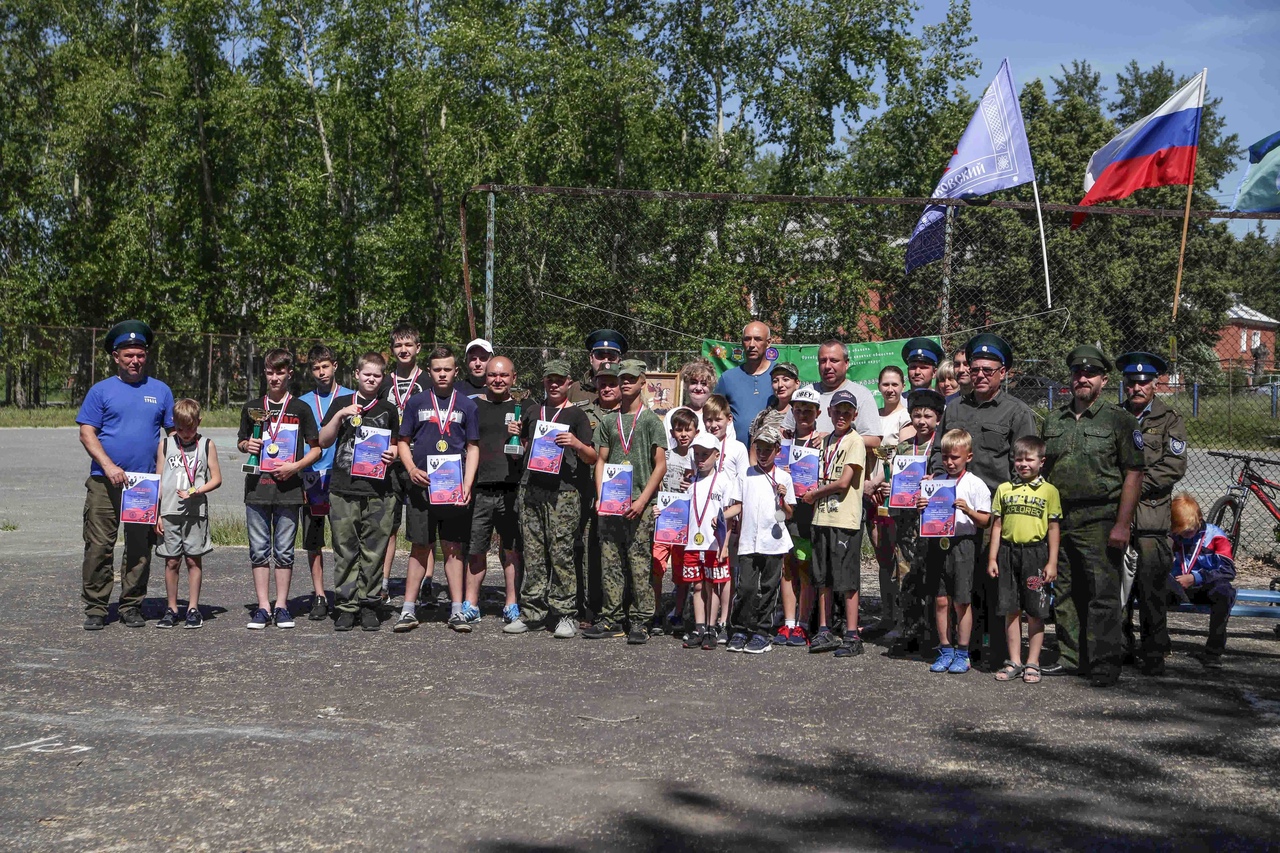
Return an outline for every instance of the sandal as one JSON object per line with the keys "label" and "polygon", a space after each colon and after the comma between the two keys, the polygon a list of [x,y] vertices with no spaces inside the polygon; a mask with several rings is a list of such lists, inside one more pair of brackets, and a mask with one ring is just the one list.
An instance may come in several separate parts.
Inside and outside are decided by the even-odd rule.
{"label": "sandal", "polygon": [[1012,681],[1024,676],[1025,667],[1015,663],[1007,659],[995,675],[995,680],[1002,682]]}
{"label": "sandal", "polygon": [[1028,664],[1023,667],[1022,679],[1025,684],[1038,684],[1041,680],[1041,667],[1035,664]]}

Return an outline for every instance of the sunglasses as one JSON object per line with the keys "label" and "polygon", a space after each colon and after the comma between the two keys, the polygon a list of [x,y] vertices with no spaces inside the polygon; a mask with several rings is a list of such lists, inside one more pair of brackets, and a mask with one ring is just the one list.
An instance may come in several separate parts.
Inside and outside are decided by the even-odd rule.
{"label": "sunglasses", "polygon": [[1072,375],[1081,375],[1092,378],[1105,374],[1105,370],[1101,368],[1090,366],[1081,366],[1071,368]]}
{"label": "sunglasses", "polygon": [[991,376],[1004,369],[1001,367],[970,367],[970,373],[972,374],[984,376]]}

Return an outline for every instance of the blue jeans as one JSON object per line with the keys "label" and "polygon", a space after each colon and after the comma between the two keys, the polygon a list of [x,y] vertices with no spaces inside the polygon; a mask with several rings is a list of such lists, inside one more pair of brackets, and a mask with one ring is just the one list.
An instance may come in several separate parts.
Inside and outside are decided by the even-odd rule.
{"label": "blue jeans", "polygon": [[298,518],[299,506],[266,506],[245,504],[251,566],[271,566],[273,555],[276,568],[292,568],[294,560],[294,547]]}

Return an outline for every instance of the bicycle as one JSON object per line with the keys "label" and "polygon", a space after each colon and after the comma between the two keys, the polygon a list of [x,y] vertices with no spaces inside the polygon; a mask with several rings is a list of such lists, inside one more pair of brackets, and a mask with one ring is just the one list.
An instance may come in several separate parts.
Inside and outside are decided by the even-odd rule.
{"label": "bicycle", "polygon": [[[1280,497],[1280,482],[1266,478],[1254,468],[1254,464],[1270,465],[1280,467],[1280,461],[1241,454],[1218,451],[1208,451],[1208,455],[1233,461],[1233,471],[1236,482],[1227,488],[1227,493],[1214,502],[1207,516],[1207,521],[1222,529],[1231,543],[1232,553],[1236,555],[1244,508],[1250,494],[1254,495],[1277,522],[1276,537],[1280,542],[1280,508],[1276,505]],[[1273,591],[1280,587],[1280,578],[1273,578],[1269,585]],[[1236,460],[1242,463],[1236,471]]]}

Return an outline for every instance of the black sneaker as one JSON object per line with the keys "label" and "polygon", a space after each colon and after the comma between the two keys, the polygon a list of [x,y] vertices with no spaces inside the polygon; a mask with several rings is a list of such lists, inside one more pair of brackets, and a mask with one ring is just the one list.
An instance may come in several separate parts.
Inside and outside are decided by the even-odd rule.
{"label": "black sneaker", "polygon": [[447,624],[453,630],[460,633],[468,633],[472,631],[472,625],[465,614],[461,611],[450,616]]}
{"label": "black sneaker", "polygon": [[822,629],[815,634],[810,641],[808,649],[810,653],[820,653],[833,651],[840,647],[841,643],[829,629]]}
{"label": "black sneaker", "polygon": [[346,632],[354,629],[357,619],[357,613],[349,611],[340,611],[334,623],[334,630],[337,632]]}
{"label": "black sneaker", "polygon": [[184,629],[200,629],[203,625],[203,619],[197,607],[188,607],[186,612]]}
{"label": "black sneaker", "polygon": [[747,635],[739,632],[734,634],[728,641],[726,648],[727,652],[742,652],[748,641]]}
{"label": "black sneaker", "polygon": [[715,626],[716,638],[717,645],[727,645],[729,638],[727,627],[724,623],[719,623]]}
{"label": "black sneaker", "polygon": [[626,633],[619,624],[609,619],[601,619],[582,631],[582,636],[586,639],[619,638],[626,636]]}
{"label": "black sneaker", "polygon": [[125,626],[132,628],[145,627],[146,621],[139,609],[133,608],[120,612],[121,620]]}
{"label": "black sneaker", "polygon": [[628,645],[642,645],[647,643],[649,639],[649,634],[645,628],[637,626],[632,628],[628,633],[626,639]]}
{"label": "black sneaker", "polygon": [[328,606],[327,597],[323,595],[318,595],[313,597],[313,603],[308,615],[309,621],[323,621],[328,615]]}
{"label": "black sneaker", "polygon": [[1158,655],[1151,655],[1143,659],[1140,670],[1144,676],[1159,677],[1166,675],[1166,670],[1165,657]]}
{"label": "black sneaker", "polygon": [[402,612],[399,618],[392,628],[393,632],[398,633],[406,633],[416,629],[419,625],[419,621],[414,614],[407,612]]}
{"label": "black sneaker", "polygon": [[1205,668],[1218,669],[1223,668],[1222,653],[1205,650],[1195,656]]}
{"label": "black sneaker", "polygon": [[687,649],[693,649],[700,648],[702,644],[702,631],[695,627],[690,629],[686,634],[683,643],[683,647]]}
{"label": "black sneaker", "polygon": [[842,644],[834,653],[834,657],[848,657],[860,655],[864,653],[864,647],[863,642],[859,635],[855,634],[851,636],[846,635]]}
{"label": "black sneaker", "polygon": [[707,630],[702,635],[701,650],[715,650],[717,646],[717,634],[714,626],[708,626]]}
{"label": "black sneaker", "polygon": [[650,623],[648,627],[648,632],[650,636],[663,636],[666,632],[661,617],[655,617]]}
{"label": "black sneaker", "polygon": [[83,629],[87,631],[96,631],[103,630],[106,624],[105,617],[100,615],[87,615],[83,624]]}
{"label": "black sneaker", "polygon": [[369,632],[380,631],[381,623],[375,608],[366,606],[361,608],[360,615],[361,627],[362,631]]}
{"label": "black sneaker", "polygon": [[178,615],[175,609],[167,609],[162,617],[156,624],[156,628],[167,629],[174,628],[178,620]]}

